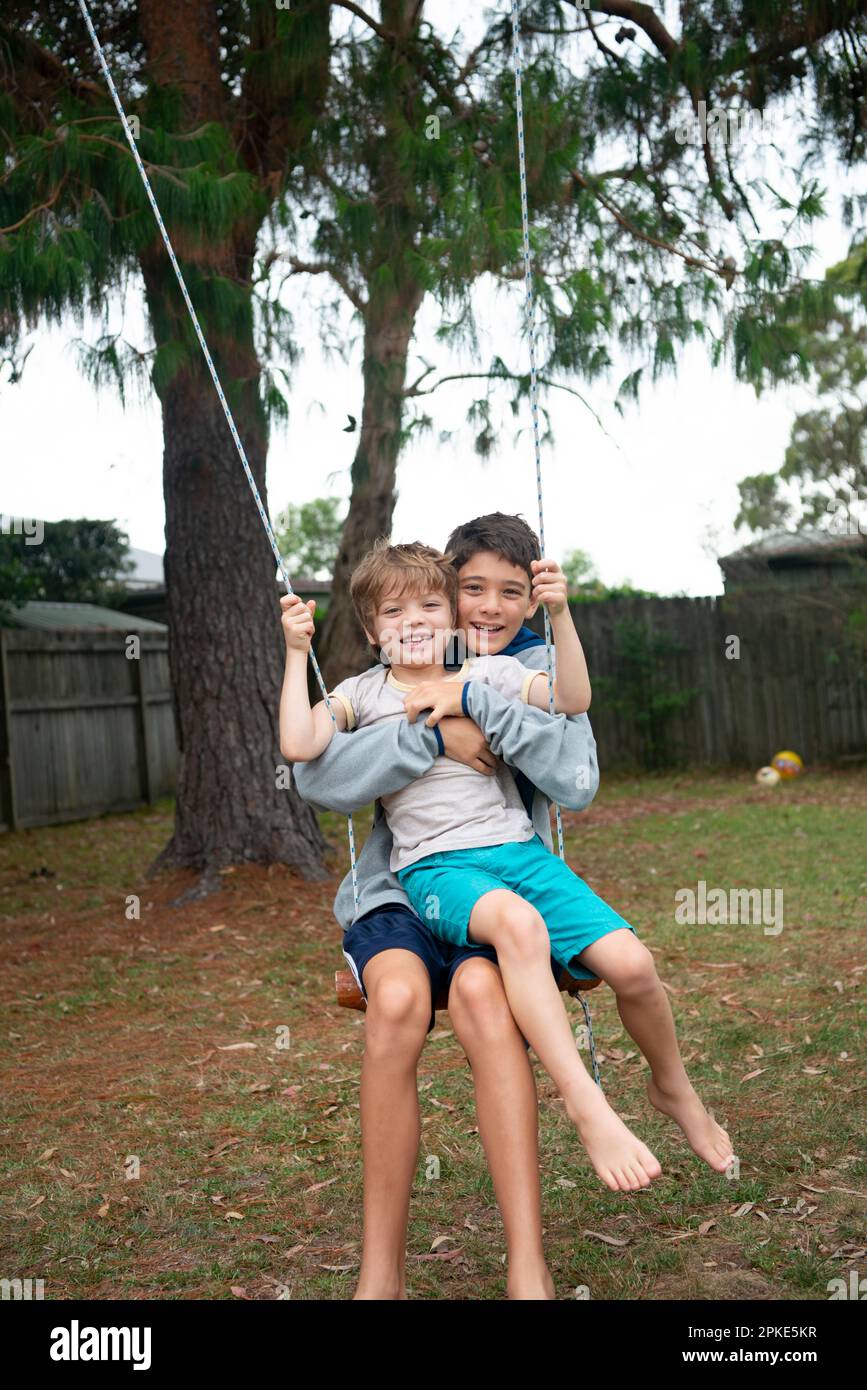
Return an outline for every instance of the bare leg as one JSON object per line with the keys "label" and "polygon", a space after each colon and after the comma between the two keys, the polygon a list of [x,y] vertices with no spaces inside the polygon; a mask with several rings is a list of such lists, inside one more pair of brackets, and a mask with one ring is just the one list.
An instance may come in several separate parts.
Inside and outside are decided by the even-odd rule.
{"label": "bare leg", "polygon": [[360,1093],[360,1103],[364,1185],[364,1212],[362,1258],[358,1284],[354,1298],[358,1300],[397,1300],[406,1298],[405,1269],[406,1237],[411,1189],[416,1167],[421,1133],[416,1071],[430,1018],[431,998],[429,975],[420,958],[410,951],[395,948],[375,955],[364,969],[364,983],[368,998]]}
{"label": "bare leg", "polygon": [[689,1081],[678,1047],[673,1016],[667,996],[658,976],[652,954],[627,928],[619,928],[598,940],[580,954],[580,963],[596,973],[614,989],[621,1021],[651,1066],[651,1078],[647,1085],[649,1098],[656,1108],[673,1118],[683,1131],[694,1151],[718,1172],[726,1171],[734,1156],[729,1135],[708,1113]]}
{"label": "bare leg", "polygon": [[470,1061],[475,1089],[478,1124],[504,1226],[508,1255],[508,1298],[524,1300],[554,1300],[554,1285],[543,1254],[538,1149],[538,1108],[535,1082],[525,1046],[510,1010],[498,967],[484,957],[466,959],[456,970],[449,989],[449,1015],[457,1037]]}
{"label": "bare leg", "polygon": [[469,929],[471,940],[489,943],[495,947],[511,1012],[563,1097],[568,1114],[579,1133],[595,1171],[611,1190],[629,1191],[644,1187],[661,1174],[661,1165],[648,1148],[619,1119],[588,1074],[577,1051],[565,1007],[550,968],[550,944],[546,926],[536,909],[512,892],[497,889],[486,893],[477,901],[470,918]]}

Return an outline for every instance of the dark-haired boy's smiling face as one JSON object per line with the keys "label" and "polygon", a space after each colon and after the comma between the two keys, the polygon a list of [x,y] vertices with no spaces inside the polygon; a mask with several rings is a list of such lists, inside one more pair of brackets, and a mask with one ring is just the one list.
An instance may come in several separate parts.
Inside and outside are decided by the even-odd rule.
{"label": "dark-haired boy's smiling face", "polygon": [[458,572],[458,627],[466,633],[469,655],[495,655],[510,643],[528,617],[534,615],[538,604],[531,599],[531,581],[526,571],[493,552],[479,551],[472,555]]}

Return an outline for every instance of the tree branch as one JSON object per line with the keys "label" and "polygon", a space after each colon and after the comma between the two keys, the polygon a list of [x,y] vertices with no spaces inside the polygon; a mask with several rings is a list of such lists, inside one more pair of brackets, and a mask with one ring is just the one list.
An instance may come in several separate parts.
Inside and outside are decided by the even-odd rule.
{"label": "tree branch", "polygon": [[290,274],[328,274],[338,285],[352,304],[363,316],[366,311],[368,305],[358,292],[351,284],[345,275],[337,266],[330,262],[305,262],[289,253],[277,252],[272,259],[279,259],[288,262],[292,268]]}
{"label": "tree branch", "polygon": [[469,77],[475,70],[481,57],[487,49],[506,45],[503,36],[490,31],[469,54],[465,62],[458,72],[455,85],[464,85]]}
{"label": "tree branch", "polygon": [[751,220],[756,233],[760,235],[760,228],[749,201],[734,172],[729,144],[726,140],[724,144],[726,164],[731,183],[739,197],[744,208]]}
{"label": "tree branch", "polygon": [[29,210],[20,220],[15,223],[5,227],[0,227],[0,235],[2,235],[13,232],[20,228],[31,218],[41,212],[49,209],[55,204],[66,181],[66,176],[64,176],[58,185],[52,197],[46,202],[36,207]]}
{"label": "tree branch", "polygon": [[[142,158],[142,162],[147,172],[159,174],[180,188],[188,191],[187,185],[172,168],[152,163]],[[131,152],[127,144],[107,136],[88,135],[82,134],[80,138],[83,143],[94,143],[106,145],[116,148],[126,155],[132,158]],[[203,167],[199,166],[189,166],[184,172],[190,172],[195,168]]]}
{"label": "tree branch", "polygon": [[[802,21],[781,34],[772,41],[759,48],[745,54],[733,71],[767,64],[814,43],[867,12],[867,0],[827,0],[826,4],[807,8]],[[591,0],[591,10],[632,22],[644,32],[660,53],[668,59],[683,46],[668,31],[659,15],[647,4],[639,0]],[[574,5],[580,13],[586,13],[581,5]]]}
{"label": "tree branch", "polygon": [[607,60],[622,68],[627,60],[621,55],[616,53],[606,45],[599,35],[591,13],[590,11],[586,11],[586,26],[587,30],[591,35],[596,46],[599,50],[605,56]]}
{"label": "tree branch", "polygon": [[425,369],[410,386],[406,387],[402,393],[405,397],[424,394],[416,389],[420,383],[435,369],[432,365],[428,365]]}
{"label": "tree branch", "polygon": [[[613,17],[627,20],[633,23],[644,32],[660,53],[670,59],[680,46],[667,29],[661,18],[649,5],[637,0],[595,0],[591,0],[592,9]],[[579,13],[586,13],[583,7],[575,3]]]}
{"label": "tree branch", "polygon": [[[472,114],[472,109],[456,99],[453,89],[442,84],[436,74],[417,52],[411,52],[410,57],[419,75],[424,78],[441,101],[454,115],[463,120]],[[404,47],[400,37],[379,24],[352,0],[331,0],[337,7],[345,9],[360,18],[386,43],[396,51]],[[450,50],[444,49],[438,44],[441,53],[445,52],[452,56]]]}
{"label": "tree branch", "polygon": [[387,30],[368,14],[357,4],[350,0],[331,0],[335,6],[346,10],[362,20],[366,25],[384,41],[392,45],[396,43],[398,36]]}
{"label": "tree branch", "polygon": [[6,24],[0,24],[0,35],[13,56],[13,60],[22,49],[25,59],[29,60],[34,73],[43,78],[48,77],[59,87],[76,92],[89,101],[104,104],[109,100],[107,91],[98,84],[77,76],[68,70],[62,60],[41,45],[29,35],[13,30]]}
{"label": "tree branch", "polygon": [[[711,146],[711,142],[706,135],[701,142],[704,161],[708,177],[710,191],[728,220],[733,222],[735,215],[734,205],[724,192],[716,168],[716,163]],[[691,89],[690,94],[693,106],[694,114],[698,117],[700,97],[695,89]],[[707,93],[703,98],[707,103]]]}
{"label": "tree branch", "polygon": [[[455,373],[444,376],[427,389],[418,389],[418,383],[435,368],[429,367],[416,381],[412,386],[404,389],[401,394],[404,398],[424,396],[431,394],[442,385],[453,381],[474,379],[526,381],[529,373],[517,373],[509,371],[488,371]],[[563,391],[577,398],[590,412],[604,433],[609,434],[598,414],[582,394],[574,388],[541,375],[537,375],[538,384]]]}
{"label": "tree branch", "polygon": [[636,238],[656,248],[679,257],[688,265],[694,268],[708,271],[723,278],[729,285],[733,277],[731,267],[727,267],[694,257],[671,244],[642,231],[637,227],[578,170],[571,170],[571,177],[583,188],[592,194],[626,231]]}
{"label": "tree branch", "polygon": [[746,55],[739,68],[765,65],[818,41],[838,29],[842,30],[845,24],[867,13],[867,3],[862,0],[829,0],[826,6],[815,7],[813,13],[808,12],[804,17],[804,23],[783,34],[763,47]]}

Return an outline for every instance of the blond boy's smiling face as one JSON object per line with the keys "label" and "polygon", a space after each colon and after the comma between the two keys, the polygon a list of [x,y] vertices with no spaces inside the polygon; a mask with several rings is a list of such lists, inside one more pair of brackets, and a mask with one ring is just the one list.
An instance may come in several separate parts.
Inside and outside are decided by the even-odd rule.
{"label": "blond boy's smiling face", "polygon": [[454,629],[453,616],[448,599],[444,594],[435,592],[417,594],[392,590],[385,595],[373,615],[373,631],[365,630],[368,640],[377,645],[391,666],[405,668],[416,667],[423,668],[442,663],[444,653]]}
{"label": "blond boy's smiling face", "polygon": [[478,551],[458,571],[458,627],[466,633],[469,655],[493,655],[503,650],[513,639],[525,621],[535,613],[539,603],[531,599],[531,583],[527,572],[492,552]]}

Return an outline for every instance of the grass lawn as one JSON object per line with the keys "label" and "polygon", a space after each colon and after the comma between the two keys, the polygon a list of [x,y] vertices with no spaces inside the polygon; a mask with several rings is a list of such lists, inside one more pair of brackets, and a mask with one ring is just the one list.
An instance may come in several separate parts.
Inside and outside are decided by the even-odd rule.
{"label": "grass lawn", "polygon": [[[151,810],[0,837],[3,1060],[2,1274],[45,1279],[45,1298],[348,1298],[354,1289],[361,1230],[358,1082],[365,1018],[335,1006],[331,974],[344,963],[330,905],[345,855],[341,822],[326,818],[335,878],[308,884],[281,867],[226,871],[221,893],[179,909],[171,904],[190,876],[146,877],[147,866],[169,835],[172,809],[168,802]],[[581,1286],[597,1299],[828,1299],[828,1282],[867,1262],[867,1168],[858,1000],[865,964],[867,771],[819,770],[769,791],[755,787],[749,773],[607,776],[590,810],[565,817],[569,862],[630,922],[653,952],[671,1000],[686,1065],[699,1093],[732,1135],[741,1166],[737,1179],[713,1174],[645,1097],[646,1064],[622,1028],[611,991],[603,985],[590,996],[604,1089],[617,1110],[661,1159],[664,1175],[646,1193],[614,1195],[594,1175],[548,1078],[538,1064],[545,1243],[559,1298]],[[505,1290],[504,1237],[476,1125],[471,1072],[442,1013],[419,1064],[423,1135],[407,1241],[412,1298],[500,1299]],[[674,894],[702,879],[711,887],[783,889],[785,926],[777,936],[751,924],[678,926]],[[440,1179],[425,1180],[427,1157],[439,1158]],[[126,915],[131,894],[140,899],[140,916]]]}

